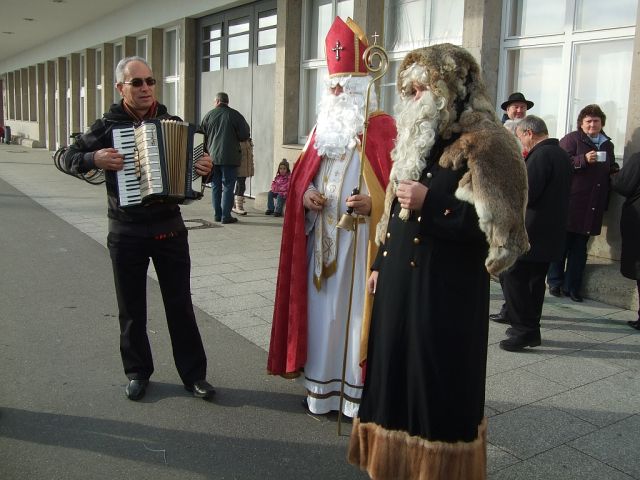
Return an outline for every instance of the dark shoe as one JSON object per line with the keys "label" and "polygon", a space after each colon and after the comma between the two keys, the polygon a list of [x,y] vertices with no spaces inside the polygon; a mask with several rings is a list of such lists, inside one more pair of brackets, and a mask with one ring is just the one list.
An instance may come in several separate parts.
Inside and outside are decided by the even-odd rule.
{"label": "dark shoe", "polygon": [[144,397],[148,384],[148,380],[131,379],[125,389],[126,396],[131,400],[135,401],[139,400]]}
{"label": "dark shoe", "polygon": [[563,293],[560,287],[549,287],[549,292],[552,296],[559,297],[563,297]]}
{"label": "dark shoe", "polygon": [[640,319],[636,320],[638,321],[628,321],[627,324],[631,327],[637,330],[640,330]]}
{"label": "dark shoe", "polygon": [[274,212],[273,215],[275,217],[282,217],[282,213],[278,212]]}
{"label": "dark shoe", "polygon": [[238,222],[238,219],[234,217],[230,217],[228,218],[222,219],[222,224],[230,224]]}
{"label": "dark shoe", "polygon": [[214,217],[215,222],[219,222],[217,223],[221,222],[221,217],[216,217],[218,216]]}
{"label": "dark shoe", "polygon": [[265,215],[272,215],[274,213],[273,210],[266,210],[265,213]]}
{"label": "dark shoe", "polygon": [[541,345],[540,335],[528,334],[521,334],[519,335],[515,335],[503,340],[499,343],[499,347],[504,350],[512,352],[522,351],[526,347],[535,347]]}
{"label": "dark shoe", "polygon": [[579,294],[575,292],[570,292],[569,295],[572,301],[577,302],[583,302],[583,297]]}
{"label": "dark shoe", "polygon": [[505,324],[509,324],[510,322],[504,317],[503,317],[501,313],[496,313],[498,314],[490,314],[489,316],[489,320],[490,320],[497,323]]}
{"label": "dark shoe", "polygon": [[506,328],[505,335],[509,337],[517,336],[518,334],[518,332],[512,327]]}
{"label": "dark shoe", "polygon": [[205,380],[196,381],[193,385],[185,385],[185,389],[190,392],[192,392],[194,397],[199,398],[207,399],[211,397],[216,394],[214,387]]}

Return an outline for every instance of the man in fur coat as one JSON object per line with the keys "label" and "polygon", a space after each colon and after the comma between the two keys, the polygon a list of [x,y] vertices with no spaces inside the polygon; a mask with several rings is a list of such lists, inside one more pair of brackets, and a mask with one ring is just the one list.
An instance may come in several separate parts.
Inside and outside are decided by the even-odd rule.
{"label": "man in fur coat", "polygon": [[401,99],[395,110],[398,134],[383,218],[379,224],[377,240],[382,241],[368,285],[375,294],[369,337],[366,379],[358,418],[354,419],[348,458],[375,479],[412,479],[473,480],[486,478],[486,420],[483,415],[488,332],[489,276],[507,268],[529,247],[523,219],[527,193],[526,173],[516,140],[498,121],[473,57],[461,47],[443,44],[410,51],[400,66],[398,83]]}
{"label": "man in fur coat", "polygon": [[[340,409],[340,393],[344,392],[342,412],[351,418],[357,414],[363,383],[361,340],[363,325],[368,325],[371,297],[365,294],[370,263],[376,254],[375,226],[383,211],[384,194],[391,167],[390,155],[396,131],[392,117],[376,110],[377,101],[373,89],[369,101],[369,114],[364,152],[361,143],[365,125],[365,96],[370,79],[362,59],[367,40],[358,26],[349,19],[346,23],[338,17],[327,34],[326,47],[329,76],[326,92],[320,103],[317,124],[293,169],[285,213],[268,366],[269,373],[291,377],[298,376],[306,389],[306,406],[313,414],[323,414]],[[358,217],[357,246],[355,232],[337,228],[337,223],[348,207],[353,207]],[[352,303],[349,309],[353,254],[356,258]],[[361,194],[349,195],[358,184],[363,161],[363,178]],[[345,383],[341,385],[346,334],[347,340]],[[350,310],[351,316],[347,333],[347,317]]]}

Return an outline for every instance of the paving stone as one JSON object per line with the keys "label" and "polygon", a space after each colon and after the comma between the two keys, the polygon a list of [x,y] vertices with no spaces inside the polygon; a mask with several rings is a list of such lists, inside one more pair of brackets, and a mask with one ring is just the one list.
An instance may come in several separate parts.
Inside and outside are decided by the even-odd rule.
{"label": "paving stone", "polygon": [[635,372],[623,372],[545,399],[542,403],[552,406],[600,427],[608,426],[640,412],[640,380]]}
{"label": "paving stone", "polygon": [[520,462],[521,460],[498,447],[493,445],[489,441],[487,444],[487,470],[489,474],[492,472],[497,471],[506,467]]}
{"label": "paving stone", "polygon": [[562,385],[521,369],[518,370],[513,370],[487,378],[486,387],[486,402],[489,407],[500,412],[505,412],[519,407],[523,405],[534,403],[539,400],[556,395],[568,389]]}
{"label": "paving stone", "polygon": [[526,459],[594,431],[597,427],[565,412],[547,405],[537,403],[532,405],[527,405],[492,417],[488,424],[488,437],[490,442],[496,446],[520,459]]}
{"label": "paving stone", "polygon": [[538,455],[530,459],[492,473],[488,480],[632,480],[632,477],[568,446],[563,446]]}
{"label": "paving stone", "polygon": [[615,466],[634,478],[640,478],[640,459],[639,455],[640,437],[640,415],[634,415],[615,424],[584,436],[570,443],[570,445],[580,451],[597,459],[606,464]]}
{"label": "paving stone", "polygon": [[622,371],[623,367],[618,366],[599,360],[586,358],[582,355],[573,353],[565,356],[553,358],[522,367],[526,370],[553,381],[572,388],[591,383],[597,380],[611,376]]}

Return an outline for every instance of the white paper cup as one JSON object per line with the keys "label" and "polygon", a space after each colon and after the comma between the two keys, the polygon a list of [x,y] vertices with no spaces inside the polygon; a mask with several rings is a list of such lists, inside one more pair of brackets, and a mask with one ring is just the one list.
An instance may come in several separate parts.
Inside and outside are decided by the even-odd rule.
{"label": "white paper cup", "polygon": [[598,151],[596,152],[597,158],[597,162],[606,162],[607,159],[605,151]]}

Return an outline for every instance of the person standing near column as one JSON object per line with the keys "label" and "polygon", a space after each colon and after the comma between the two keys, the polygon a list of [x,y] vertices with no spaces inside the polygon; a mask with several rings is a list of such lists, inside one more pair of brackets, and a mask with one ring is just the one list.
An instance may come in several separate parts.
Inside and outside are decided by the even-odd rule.
{"label": "person standing near column", "polygon": [[250,139],[250,128],[245,119],[240,113],[229,106],[229,95],[223,91],[216,94],[215,107],[206,114],[201,123],[200,129],[205,135],[205,142],[213,162],[213,169],[211,177],[212,189],[212,200],[215,221],[225,224],[235,223],[239,220],[231,215],[231,210],[234,205],[234,189],[236,182],[238,168],[241,163],[242,156],[240,142]]}

